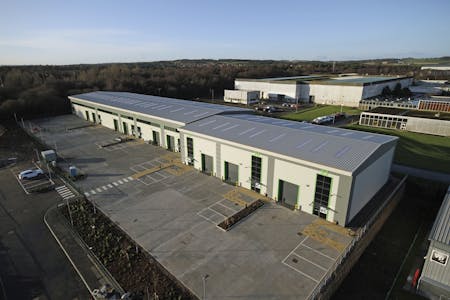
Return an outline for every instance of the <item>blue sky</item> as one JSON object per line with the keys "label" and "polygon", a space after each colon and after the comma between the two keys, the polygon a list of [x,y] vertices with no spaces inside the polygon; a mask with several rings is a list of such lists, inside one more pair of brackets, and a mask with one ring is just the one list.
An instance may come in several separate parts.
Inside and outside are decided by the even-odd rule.
{"label": "blue sky", "polygon": [[59,64],[150,61],[189,58],[195,59],[208,58],[339,60],[394,57],[433,57],[450,55],[450,0],[369,0],[308,0],[278,1],[222,0],[198,1],[194,0],[136,1],[103,0],[45,1],[0,0],[0,64]]}

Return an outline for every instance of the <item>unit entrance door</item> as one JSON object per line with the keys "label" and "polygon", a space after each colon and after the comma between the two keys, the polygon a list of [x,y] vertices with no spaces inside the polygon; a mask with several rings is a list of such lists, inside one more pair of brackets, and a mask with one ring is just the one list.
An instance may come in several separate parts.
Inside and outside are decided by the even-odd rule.
{"label": "unit entrance door", "polygon": [[202,168],[202,172],[203,172],[209,175],[212,175],[213,171],[213,157],[205,154],[202,154],[201,158]]}
{"label": "unit entrance door", "polygon": [[317,175],[316,182],[316,186],[314,198],[313,214],[317,215],[322,218],[326,219],[328,211],[329,200],[331,187],[331,178],[326,176],[321,175]]}
{"label": "unit entrance door", "polygon": [[299,189],[298,185],[293,184],[286,181],[280,180],[279,181],[279,185],[278,198],[281,204],[293,209],[296,207],[298,199]]}
{"label": "unit entrance door", "polygon": [[89,121],[90,121],[89,114],[89,112],[87,111],[85,111],[86,120]]}
{"label": "unit entrance door", "polygon": [[93,122],[96,123],[96,116],[94,112],[91,113]]}
{"label": "unit entrance door", "polygon": [[114,124],[114,130],[117,131],[118,131],[118,120],[115,119],[113,120]]}
{"label": "unit entrance door", "polygon": [[175,144],[174,140],[174,137],[169,135],[166,135],[167,148],[168,150],[173,152],[174,150],[174,145],[175,147],[174,142]]}
{"label": "unit entrance door", "polygon": [[159,133],[156,131],[152,131],[153,144],[155,145],[159,145]]}
{"label": "unit entrance door", "polygon": [[123,133],[126,135],[128,135],[128,124],[125,122],[123,122]]}
{"label": "unit entrance door", "polygon": [[238,165],[229,162],[225,162],[224,174],[225,176],[225,181],[234,185],[236,185],[237,184],[239,179],[238,176]]}

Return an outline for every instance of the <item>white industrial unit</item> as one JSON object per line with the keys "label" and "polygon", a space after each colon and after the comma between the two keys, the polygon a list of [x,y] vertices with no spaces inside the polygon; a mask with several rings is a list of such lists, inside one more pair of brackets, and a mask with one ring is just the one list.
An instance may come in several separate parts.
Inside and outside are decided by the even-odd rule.
{"label": "white industrial unit", "polygon": [[292,102],[311,102],[319,104],[344,105],[345,106],[358,107],[361,100],[380,95],[385,87],[389,87],[392,91],[398,83],[402,88],[410,86],[413,80],[411,77],[392,77],[370,76],[349,76],[335,77],[319,75],[314,75],[310,76],[304,76],[273,78],[257,79],[235,79],[235,90],[255,90],[260,92],[260,98],[264,99],[285,101]]}
{"label": "white industrial unit", "polygon": [[266,195],[289,207],[311,213],[343,225],[347,225],[372,198],[388,180],[397,138],[394,137],[315,125],[246,114],[236,115],[215,115],[189,124],[180,129],[182,146],[182,158],[184,162],[192,164],[196,168],[218,177],[227,182],[250,189]]}
{"label": "white industrial unit", "polygon": [[236,103],[247,105],[252,104],[258,102],[259,98],[259,91],[234,90],[225,90],[224,93],[224,102],[235,103]]}
{"label": "white industrial unit", "polygon": [[206,117],[212,115],[223,113],[236,113],[249,111],[246,109],[177,99],[152,96],[121,92],[94,92],[69,96],[74,114],[88,121],[100,124],[104,126],[127,135],[131,135],[176,152],[180,151],[180,145],[178,128],[192,122]]}
{"label": "white industrial unit", "polygon": [[345,226],[356,216],[388,180],[397,138],[395,137],[283,120],[253,115],[250,110],[225,106],[129,93],[107,92],[94,92],[70,97],[74,113],[84,119],[102,124],[114,130],[134,135],[174,151],[181,151],[181,160],[199,170],[219,178],[228,183],[250,189],[274,199],[285,206],[317,215],[328,220]]}

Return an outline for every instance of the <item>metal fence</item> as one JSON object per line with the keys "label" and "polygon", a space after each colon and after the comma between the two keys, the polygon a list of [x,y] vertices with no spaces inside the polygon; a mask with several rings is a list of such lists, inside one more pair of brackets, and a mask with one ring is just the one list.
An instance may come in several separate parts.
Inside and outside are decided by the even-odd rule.
{"label": "metal fence", "polygon": [[[335,280],[339,278],[340,269],[344,267],[349,261],[349,257],[355,250],[360,243],[363,238],[365,238],[367,233],[370,232],[373,226],[383,213],[387,206],[398,192],[404,186],[407,176],[402,178],[402,179],[391,193],[382,204],[375,212],[364,226],[358,229],[355,233],[354,239],[352,241],[344,250],[342,254],[338,257],[333,265],[329,269],[320,282],[311,293],[308,299],[322,299],[321,295],[331,283]],[[348,271],[352,265],[348,264]],[[366,243],[367,245],[370,243]]]}

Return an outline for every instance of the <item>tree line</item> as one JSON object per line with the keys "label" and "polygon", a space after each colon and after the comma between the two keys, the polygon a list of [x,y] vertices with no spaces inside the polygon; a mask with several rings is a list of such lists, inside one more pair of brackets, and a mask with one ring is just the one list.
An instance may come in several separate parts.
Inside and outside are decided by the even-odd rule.
{"label": "tree line", "polygon": [[337,62],[305,61],[237,60],[178,60],[142,63],[126,63],[54,66],[39,65],[35,66],[0,66],[0,118],[11,118],[15,112],[19,116],[29,117],[62,114],[70,112],[70,105],[66,96],[76,94],[99,90],[118,91],[125,91],[185,99],[210,98],[212,89],[216,98],[222,98],[224,89],[234,89],[234,78],[257,78],[281,76],[292,76],[313,74],[354,73],[373,75],[404,75],[413,76],[417,78],[448,79],[448,73],[429,70],[420,70],[420,66],[411,64],[402,64],[394,60],[390,61],[382,60]]}

